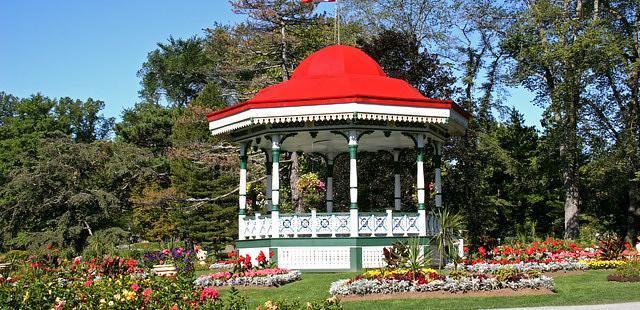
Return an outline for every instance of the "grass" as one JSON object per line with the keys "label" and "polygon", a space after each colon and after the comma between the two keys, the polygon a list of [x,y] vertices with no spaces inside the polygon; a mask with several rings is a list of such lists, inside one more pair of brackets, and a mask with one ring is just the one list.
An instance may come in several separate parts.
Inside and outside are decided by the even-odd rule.
{"label": "grass", "polygon": [[[577,274],[555,276],[557,293],[546,295],[516,296],[502,297],[469,297],[456,295],[452,298],[437,298],[405,300],[359,301],[343,302],[344,309],[424,309],[428,308],[445,309],[467,309],[511,307],[550,306],[590,304],[618,303],[633,301],[640,301],[640,283],[630,283],[608,282],[605,277],[612,272],[608,270],[592,270]],[[322,299],[328,297],[328,289],[331,283],[336,280],[352,277],[356,273],[304,273],[300,281],[277,288],[268,288],[258,289],[240,288],[242,294],[248,298],[249,309],[254,309],[268,300],[288,299],[297,298],[304,304],[308,301]],[[226,289],[222,289],[223,296]]]}

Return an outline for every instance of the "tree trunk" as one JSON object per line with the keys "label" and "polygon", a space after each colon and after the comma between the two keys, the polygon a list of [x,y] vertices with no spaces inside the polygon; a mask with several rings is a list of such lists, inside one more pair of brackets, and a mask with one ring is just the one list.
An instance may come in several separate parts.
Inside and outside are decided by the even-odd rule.
{"label": "tree trunk", "polygon": [[289,79],[288,62],[287,52],[286,33],[286,25],[283,20],[282,22],[281,20],[281,28],[280,26],[281,34],[281,58],[282,76],[282,80],[285,81]]}
{"label": "tree trunk", "polygon": [[296,213],[300,213],[304,212],[302,201],[299,189],[297,184],[299,179],[299,167],[298,156],[296,152],[292,152],[291,155],[290,178],[291,197],[292,201],[292,206]]}
{"label": "tree trunk", "polygon": [[565,212],[565,216],[564,220],[565,224],[565,228],[564,239],[573,239],[577,238],[579,233],[578,210],[580,199],[578,185],[578,175],[573,171],[563,172],[565,188],[565,203],[564,208]]}
{"label": "tree trunk", "polygon": [[565,203],[564,208],[566,214],[564,219],[565,225],[564,239],[574,239],[578,237],[579,233],[579,225],[578,216],[580,199],[579,186],[580,177],[579,172],[579,155],[580,151],[577,140],[577,111],[580,99],[580,95],[575,93],[571,95],[566,111],[565,117],[559,119],[563,122],[558,124],[563,130],[562,140],[560,143],[560,157],[562,161],[563,176],[563,180],[565,191]]}
{"label": "tree trunk", "polygon": [[638,227],[640,224],[640,181],[633,179],[629,185],[629,189],[628,193],[629,197],[629,206],[628,210],[627,223],[627,238],[632,242],[640,242],[636,237],[638,237]]}

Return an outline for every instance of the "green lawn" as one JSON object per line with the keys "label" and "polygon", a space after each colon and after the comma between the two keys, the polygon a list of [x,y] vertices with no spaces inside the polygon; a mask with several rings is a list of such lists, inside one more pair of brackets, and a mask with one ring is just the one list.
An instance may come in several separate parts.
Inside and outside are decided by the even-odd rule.
{"label": "green lawn", "polygon": [[[640,301],[640,283],[622,283],[606,281],[606,276],[612,271],[602,270],[596,271],[586,271],[580,274],[555,276],[557,293],[546,295],[539,295],[511,297],[469,297],[458,295],[452,295],[452,298],[437,298],[406,300],[363,301],[343,302],[344,309],[425,309],[429,308],[442,309],[464,309],[537,306],[615,303],[633,301]],[[241,288],[241,293],[248,297],[250,309],[252,309],[268,300],[299,298],[303,302],[328,297],[328,289],[332,281],[352,277],[355,273],[304,273],[300,281],[277,288],[251,289]]]}

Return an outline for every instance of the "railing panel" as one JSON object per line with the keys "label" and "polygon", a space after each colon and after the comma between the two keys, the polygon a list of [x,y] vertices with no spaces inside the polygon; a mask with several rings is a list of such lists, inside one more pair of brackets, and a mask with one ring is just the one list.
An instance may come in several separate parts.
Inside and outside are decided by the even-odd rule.
{"label": "railing panel", "polygon": [[[439,229],[436,217],[432,214],[427,214],[425,223],[421,225],[418,213],[404,213],[388,211],[387,213],[358,213],[358,235],[363,236],[380,237],[385,236],[389,237],[416,236],[420,234],[420,228],[425,227],[427,237],[435,235]],[[318,213],[314,212],[310,214],[280,214],[279,219],[279,236],[284,238],[331,237],[344,237],[350,235],[350,213]],[[242,234],[245,239],[259,239],[272,238],[272,220],[270,216],[263,216],[257,213],[256,216],[249,216],[243,219]]]}

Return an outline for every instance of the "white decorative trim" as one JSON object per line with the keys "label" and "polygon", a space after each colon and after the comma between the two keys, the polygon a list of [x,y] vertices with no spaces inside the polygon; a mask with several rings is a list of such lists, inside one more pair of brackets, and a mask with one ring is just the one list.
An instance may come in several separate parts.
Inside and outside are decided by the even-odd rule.
{"label": "white decorative trim", "polygon": [[370,247],[362,247],[362,268],[366,269],[379,268],[385,267],[386,263],[384,261],[384,246],[372,246]]}
{"label": "white decorative trim", "polygon": [[[346,120],[355,118],[373,120],[398,121],[424,123],[447,124],[450,117],[455,117],[457,122],[466,126],[466,119],[452,109],[443,108],[399,106],[369,103],[343,103],[339,104],[285,107],[269,108],[256,108],[245,110],[241,112],[209,122],[209,128],[212,134],[215,135],[227,132],[254,124],[264,124],[300,122],[323,120]],[[329,108],[332,113],[326,113]]]}
{"label": "white decorative trim", "polygon": [[254,123],[257,124],[282,123],[298,122],[315,121],[323,121],[340,120],[344,120],[353,119],[353,113],[335,113],[331,114],[302,115],[283,116],[254,118]]}
{"label": "white decorative trim", "polygon": [[245,120],[247,121],[242,121],[237,123],[231,124],[224,127],[213,130],[211,130],[211,134],[213,135],[217,135],[231,131],[252,125],[252,121],[250,120]]}
{"label": "white decorative trim", "polygon": [[387,114],[365,113],[360,113],[356,115],[358,119],[375,120],[392,121],[411,122],[426,123],[430,123],[445,124],[448,118],[444,117],[434,117],[415,115],[391,115]]}
{"label": "white decorative trim", "polygon": [[307,269],[321,270],[350,269],[350,247],[278,247],[278,267],[289,269]]}

